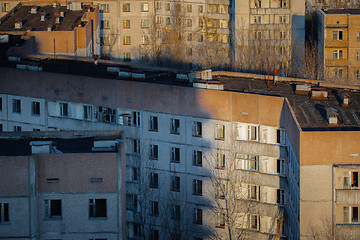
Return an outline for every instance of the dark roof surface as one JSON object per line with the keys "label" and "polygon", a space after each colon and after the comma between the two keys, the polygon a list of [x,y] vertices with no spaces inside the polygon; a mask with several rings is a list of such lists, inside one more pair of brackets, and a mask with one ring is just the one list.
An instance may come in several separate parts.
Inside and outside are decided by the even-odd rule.
{"label": "dark roof surface", "polygon": [[[78,22],[85,13],[85,8],[81,11],[70,11],[64,6],[54,8],[51,4],[46,6],[21,6],[11,15],[4,21],[0,25],[0,31],[28,31],[26,30],[34,31],[47,31],[48,26],[51,26],[53,31],[69,31],[73,29],[78,26]],[[65,12],[64,18],[61,19],[60,24],[55,23],[56,16],[60,16],[61,11]],[[15,29],[14,26],[16,21],[22,21],[22,29]],[[37,13],[33,14],[31,12],[31,8],[35,7],[39,8],[38,9]],[[45,21],[40,21],[43,14],[47,16]]]}
{"label": "dark roof surface", "polygon": [[355,14],[360,14],[360,9],[329,9],[325,10],[322,10],[327,14],[352,14],[357,15]]}

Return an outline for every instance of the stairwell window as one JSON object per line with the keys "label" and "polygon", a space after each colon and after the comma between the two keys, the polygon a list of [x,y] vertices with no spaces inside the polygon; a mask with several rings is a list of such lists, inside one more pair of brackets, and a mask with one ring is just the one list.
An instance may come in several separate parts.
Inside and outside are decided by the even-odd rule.
{"label": "stairwell window", "polygon": [[9,223],[9,203],[0,203],[0,223]]}
{"label": "stairwell window", "polygon": [[107,210],[106,199],[89,199],[89,218],[106,218],[107,216]]}
{"label": "stairwell window", "polygon": [[62,218],[62,204],[61,200],[45,200],[45,217],[46,219],[57,220],[61,220]]}

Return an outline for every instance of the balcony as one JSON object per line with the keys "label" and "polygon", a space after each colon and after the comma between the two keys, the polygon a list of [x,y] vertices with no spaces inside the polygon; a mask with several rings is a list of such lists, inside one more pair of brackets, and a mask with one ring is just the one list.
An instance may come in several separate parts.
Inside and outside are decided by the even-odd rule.
{"label": "balcony", "polygon": [[335,198],[336,204],[347,205],[359,205],[360,203],[360,189],[336,189],[336,200]]}
{"label": "balcony", "polygon": [[348,40],[327,40],[325,46],[325,47],[330,48],[347,48],[348,46]]}
{"label": "balcony", "polygon": [[326,62],[326,67],[347,67],[348,65],[348,60],[346,59],[326,59],[325,64]]}

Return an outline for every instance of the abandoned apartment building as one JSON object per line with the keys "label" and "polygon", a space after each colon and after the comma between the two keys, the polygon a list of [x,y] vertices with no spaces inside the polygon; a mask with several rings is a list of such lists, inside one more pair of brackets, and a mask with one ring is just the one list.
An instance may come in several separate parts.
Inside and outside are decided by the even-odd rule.
{"label": "abandoned apartment building", "polygon": [[[3,131],[38,131],[70,130],[83,131],[94,130],[109,131],[118,130],[126,133],[126,193],[121,193],[121,198],[126,200],[126,239],[208,239],[214,236],[225,238],[230,227],[233,233],[251,239],[267,239],[274,236],[291,239],[310,239],[313,234],[322,234],[328,227],[336,239],[355,239],[359,234],[359,194],[358,175],[360,168],[358,143],[360,139],[359,98],[356,90],[321,88],[302,82],[279,82],[277,86],[270,85],[267,89],[264,80],[223,77],[218,81],[207,81],[208,87],[215,82],[222,85],[224,90],[217,90],[194,88],[191,84],[176,81],[167,75],[153,83],[147,79],[115,78],[32,71],[10,68],[0,68],[2,78],[0,88],[0,125]],[[7,196],[0,196],[3,222],[11,224],[0,224],[0,232],[10,233],[6,237],[18,238],[20,232],[10,230],[16,220],[14,212],[18,205],[12,204]],[[52,231],[62,233],[60,239],[76,239],[67,228],[60,227]],[[226,215],[225,200],[234,202],[235,217]],[[115,236],[103,235],[96,237],[83,235],[82,239],[104,238],[111,239]],[[72,222],[64,216],[57,223],[65,227]],[[39,239],[59,239],[59,235],[50,238],[39,233]],[[44,214],[44,206],[38,205],[38,214]],[[28,234],[22,233],[24,238],[30,238]],[[86,221],[89,213],[84,212]]]}

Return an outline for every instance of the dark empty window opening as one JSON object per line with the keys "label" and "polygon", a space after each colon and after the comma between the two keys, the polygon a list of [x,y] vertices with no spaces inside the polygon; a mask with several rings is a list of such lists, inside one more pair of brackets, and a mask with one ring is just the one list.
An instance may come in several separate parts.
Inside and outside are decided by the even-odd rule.
{"label": "dark empty window opening", "polygon": [[106,218],[107,216],[107,210],[106,203],[106,199],[89,199],[89,218]]}
{"label": "dark empty window opening", "polygon": [[50,219],[61,219],[62,217],[62,213],[61,200],[45,200],[45,218]]}

